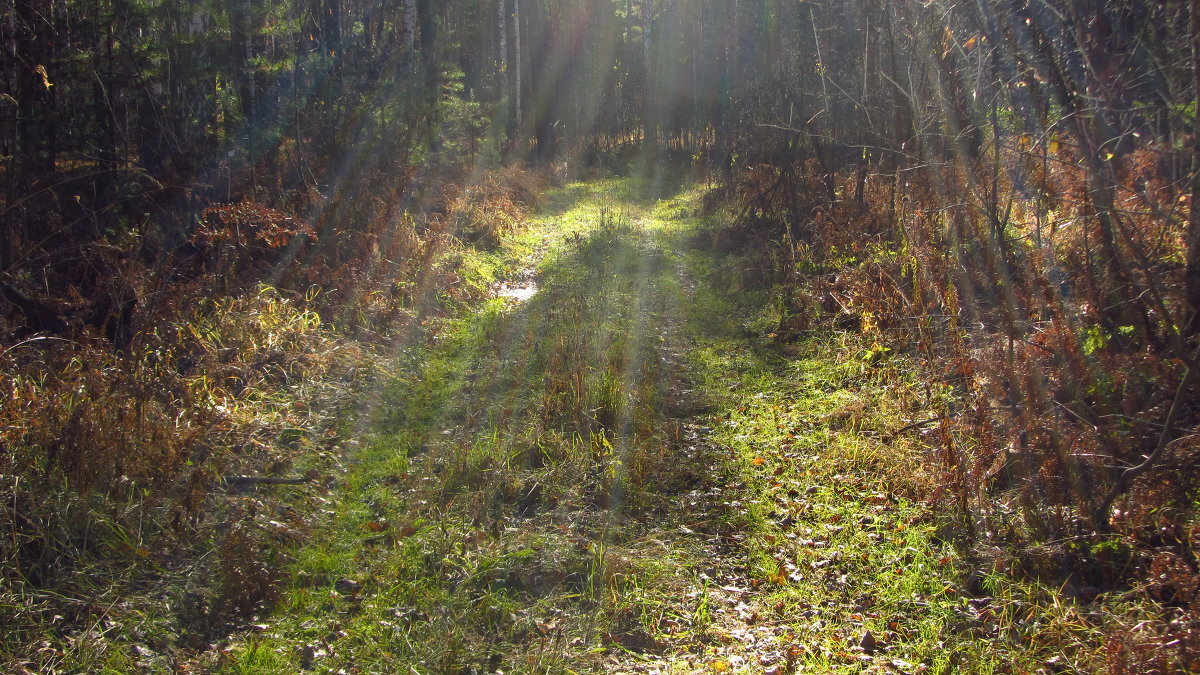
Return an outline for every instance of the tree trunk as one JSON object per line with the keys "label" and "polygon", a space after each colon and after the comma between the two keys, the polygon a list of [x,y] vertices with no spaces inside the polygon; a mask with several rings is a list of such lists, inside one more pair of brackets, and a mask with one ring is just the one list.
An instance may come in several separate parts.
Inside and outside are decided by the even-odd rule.
{"label": "tree trunk", "polygon": [[508,114],[510,104],[507,98],[510,91],[510,77],[508,47],[508,13],[506,0],[497,0],[496,44],[496,61],[495,66],[498,73],[498,84],[497,99],[503,102],[502,112],[505,118],[504,128],[507,133],[509,123]]}
{"label": "tree trunk", "polygon": [[404,0],[403,21],[403,27],[404,43],[408,53],[413,53],[416,47],[417,15],[416,0]]}
{"label": "tree trunk", "polygon": [[[1186,285],[1186,304],[1191,315],[1185,330],[1186,335],[1191,336],[1200,333],[1200,113],[1194,117],[1191,187],[1191,197],[1187,235],[1187,249],[1185,275]],[[1196,111],[1200,111],[1200,2],[1193,0],[1191,4],[1191,21],[1193,84],[1193,99]]]}
{"label": "tree trunk", "polygon": [[509,123],[508,134],[510,146],[516,147],[523,141],[522,136],[523,123],[522,116],[522,64],[521,45],[520,4],[519,0],[503,0],[506,10],[507,33],[509,37],[508,54],[508,75],[507,79],[509,112]]}
{"label": "tree trunk", "polygon": [[657,107],[659,102],[655,99],[656,91],[656,84],[655,51],[653,47],[652,20],[653,0],[642,0],[643,47],[644,69],[645,77],[643,85],[643,132],[645,137],[646,157],[654,157],[657,153]]}

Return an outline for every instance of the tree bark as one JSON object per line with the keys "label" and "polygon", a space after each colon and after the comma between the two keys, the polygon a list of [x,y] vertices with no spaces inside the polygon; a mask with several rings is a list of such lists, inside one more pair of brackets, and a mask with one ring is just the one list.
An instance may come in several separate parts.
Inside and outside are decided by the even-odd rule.
{"label": "tree bark", "polygon": [[512,56],[511,65],[512,71],[510,96],[512,108],[512,132],[510,136],[518,144],[524,144],[523,95],[524,97],[523,81],[522,40],[523,33],[521,18],[521,0],[506,0],[510,5],[510,11],[512,46]]}
{"label": "tree bark", "polygon": [[1200,333],[1200,0],[1192,0],[1190,7],[1191,11],[1191,23],[1193,83],[1193,99],[1197,113],[1194,117],[1192,148],[1191,198],[1187,233],[1187,248],[1185,274],[1186,291],[1186,304],[1190,315],[1184,333],[1189,337]]}

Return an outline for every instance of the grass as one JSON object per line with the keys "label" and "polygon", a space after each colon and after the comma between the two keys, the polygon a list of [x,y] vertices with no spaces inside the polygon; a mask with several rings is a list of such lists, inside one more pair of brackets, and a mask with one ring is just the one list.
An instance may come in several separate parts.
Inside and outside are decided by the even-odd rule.
{"label": "grass", "polygon": [[960,603],[956,585],[961,576],[953,543],[938,536],[939,526],[920,496],[933,480],[920,474],[920,458],[909,443],[881,443],[882,434],[906,413],[895,375],[856,357],[846,340],[803,345],[801,354],[784,360],[766,351],[732,368],[727,362],[730,347],[718,343],[699,353],[707,368],[726,382],[726,413],[715,420],[714,436],[727,448],[746,488],[746,538],[742,544],[761,607],[757,622],[771,626],[761,638],[780,659],[775,666],[842,672],[882,665],[904,669],[903,663],[938,668],[945,648],[944,628]]}
{"label": "grass", "polygon": [[1130,646],[1117,640],[1139,618],[1153,623],[1164,609],[1137,597],[1136,589],[1085,598],[1066,581],[1033,577],[1008,549],[1001,534],[983,533],[989,548],[973,547],[967,529],[981,526],[953,518],[954,472],[941,470],[938,412],[952,402],[953,391],[929,385],[919,368],[900,355],[880,351],[871,330],[840,331],[822,325],[796,341],[783,341],[774,334],[780,320],[765,290],[739,287],[738,258],[694,251],[690,266],[699,282],[690,313],[695,344],[690,356],[697,382],[712,397],[711,440],[726,450],[724,468],[739,487],[740,516],[732,524],[746,572],[725,619],[716,621],[715,640],[701,654],[675,660],[672,672],[868,672],[993,673],[1094,672],[1114,666],[1113,654]]}
{"label": "grass", "polygon": [[[102,336],[85,332],[71,338],[35,337],[0,350],[4,387],[12,392],[0,405],[0,499],[9,506],[0,512],[5,572],[0,577],[0,669],[9,672],[171,671],[202,661],[278,601],[290,554],[324,518],[330,477],[343,471],[349,439],[360,436],[355,411],[376,396],[369,386],[449,314],[474,303],[515,258],[503,251],[465,246],[441,220],[420,233],[407,217],[386,237],[367,237],[353,281],[334,271],[328,259],[307,261],[308,280],[342,286],[302,285],[307,291],[213,280],[213,287],[231,287],[232,293],[214,293],[188,274],[145,296],[157,299],[138,316],[128,348],[117,350]],[[519,186],[534,179],[515,169],[502,190],[491,177],[459,207],[484,204],[495,220],[486,227],[500,230],[525,207]],[[226,483],[224,476],[275,479],[307,478],[311,483],[284,486]]]}
{"label": "grass", "polygon": [[220,633],[209,610],[220,594],[217,566],[223,535],[217,523],[239,520],[245,505],[214,488],[220,477],[278,464],[283,472],[294,455],[317,455],[353,385],[343,375],[364,363],[361,353],[322,329],[317,315],[264,286],[243,297],[201,304],[174,324],[162,324],[142,335],[126,354],[114,354],[94,344],[55,342],[63,351],[45,350],[41,362],[13,359],[8,381],[21,391],[3,406],[6,479],[2,490],[10,507],[3,514],[6,571],[0,583],[0,661],[8,672],[126,672],[170,668],[178,649],[189,649],[185,635]]}
{"label": "grass", "polygon": [[[951,392],[927,385],[903,356],[879,350],[870,326],[850,331],[824,327],[796,341],[778,337],[779,311],[752,258],[714,252],[707,244],[721,239],[721,216],[703,216],[698,188],[647,191],[636,178],[576,183],[551,192],[525,230],[506,229],[489,250],[458,246],[440,264],[455,268],[460,283],[430,312],[401,331],[378,388],[361,393],[357,411],[314,431],[289,420],[289,402],[230,401],[229,414],[268,414],[281,442],[294,446],[291,470],[320,477],[304,487],[265,487],[222,495],[222,526],[200,559],[164,557],[118,516],[100,538],[120,556],[109,564],[143,570],[80,610],[95,626],[57,641],[47,672],[193,671],[227,673],[359,672],[508,673],[1088,672],[1105,661],[1104,632],[1131,616],[1155,616],[1155,609],[1117,594],[1086,602],[1016,573],[1000,543],[989,552],[965,547],[967,523],[948,518],[953,474],[936,469],[937,414]],[[498,281],[533,268],[538,291],[524,303],[488,296]],[[319,329],[313,316],[280,310],[265,290],[261,322]],[[219,334],[214,327],[196,339],[272,343],[271,330]],[[163,585],[121,594],[156,565]],[[211,578],[210,588],[172,584],[188,573]],[[54,635],[53,617],[46,616],[40,635]],[[32,634],[9,633],[9,641],[29,643]]]}
{"label": "grass", "polygon": [[661,201],[638,193],[628,178],[566,186],[552,195],[532,228],[505,246],[536,258],[538,292],[524,304],[493,298],[445,320],[424,348],[411,351],[371,407],[368,432],[345,458],[345,473],[322,499],[324,514],[291,557],[279,599],[259,631],[236,641],[206,664],[219,672],[664,672],[933,672],[1015,673],[1088,668],[1102,651],[1097,608],[1063,600],[1058,590],[1010,575],[963,546],[965,524],[942,516],[948,476],[934,473],[927,436],[938,426],[912,424],[933,417],[947,392],[927,387],[902,357],[877,350],[870,332],[824,332],[790,344],[778,341],[776,307],[738,259],[695,246],[711,237],[692,190]]}
{"label": "grass", "polygon": [[628,199],[629,181],[568,186],[551,197],[545,218],[505,250],[544,254],[538,265],[538,294],[522,305],[495,298],[444,322],[427,347],[412,352],[373,405],[370,432],[347,458],[347,472],[329,496],[328,516],[293,557],[282,593],[264,631],[239,643],[210,666],[224,672],[360,669],[364,672],[554,672],[598,668],[615,654],[661,651],[660,633],[704,630],[704,612],[678,597],[694,582],[703,557],[700,545],[680,543],[675,534],[690,518],[672,503],[677,496],[706,483],[706,449],[682,449],[684,433],[674,411],[683,390],[680,259],[660,244],[662,216]]}

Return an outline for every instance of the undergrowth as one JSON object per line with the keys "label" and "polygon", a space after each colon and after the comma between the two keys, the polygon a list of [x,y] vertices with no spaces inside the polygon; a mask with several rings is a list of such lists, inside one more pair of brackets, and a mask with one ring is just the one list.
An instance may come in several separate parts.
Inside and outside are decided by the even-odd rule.
{"label": "undergrowth", "polygon": [[[1152,419],[1171,399],[1147,383],[1179,374],[1167,346],[1136,325],[1092,323],[1071,314],[1096,299],[1053,274],[1081,244],[1069,234],[1036,250],[1015,219],[1009,255],[1041,265],[1019,272],[1009,288],[989,289],[969,271],[996,261],[961,238],[944,250],[945,227],[969,227],[914,188],[908,212],[893,211],[899,185],[873,176],[861,183],[861,200],[823,201],[828,183],[809,174],[758,167],[736,193],[710,192],[710,206],[732,205],[742,218],[703,214],[699,189],[621,179],[566,185],[530,218],[521,175],[495,175],[476,188],[445,191],[447,209],[398,220],[403,239],[377,239],[360,264],[337,272],[349,285],[296,291],[261,285],[210,300],[184,292],[118,350],[98,334],[15,342],[2,353],[10,396],[0,407],[5,460],[3,659],[16,672],[189,669],[222,672],[600,672],[1185,672],[1194,669],[1194,489],[1151,472],[1104,505],[1105,461],[1130,461],[1154,439]],[[502,278],[529,285],[528,301],[494,296]],[[1184,434],[1158,468],[1184,464],[1191,437]]]}
{"label": "undergrowth", "polygon": [[193,242],[192,255],[153,271],[115,247],[102,251],[137,302],[106,332],[64,313],[62,334],[13,338],[0,353],[5,394],[0,404],[0,482],[3,577],[0,581],[0,665],[12,672],[173,670],[188,663],[280,600],[289,550],[302,540],[356,429],[355,421],[388,364],[429,337],[443,315],[487,295],[493,283],[512,266],[519,252],[482,250],[462,243],[480,208],[491,218],[472,227],[511,233],[533,198],[541,179],[508,169],[421,215],[427,225],[419,229],[412,213],[390,221],[381,213],[370,227],[329,233],[297,225],[284,213],[249,203],[210,209]]}
{"label": "undergrowth", "polygon": [[1042,669],[1179,672],[1194,670],[1198,661],[1195,607],[1195,476],[1186,470],[1195,449],[1194,344],[1187,337],[1181,263],[1184,255],[1180,204],[1190,199],[1181,186],[1155,177],[1156,147],[1111,159],[1120,212],[1104,212],[1086,197],[1094,178],[1082,170],[1075,146],[1004,137],[987,141],[994,164],[924,166],[910,174],[828,175],[814,166],[757,166],[711,195],[710,205],[724,204],[739,213],[735,226],[714,232],[713,244],[743,261],[734,274],[739,284],[769,288],[775,311],[768,333],[779,350],[797,350],[831,332],[852,335],[861,358],[871,364],[903,359],[914,374],[913,395],[928,407],[892,433],[888,447],[921,447],[910,465],[936,478],[920,499],[955,523],[963,563],[991,585],[986,595],[1016,594],[1030,622],[1051,626],[1056,615],[1074,629],[1026,639],[1063,651]]}

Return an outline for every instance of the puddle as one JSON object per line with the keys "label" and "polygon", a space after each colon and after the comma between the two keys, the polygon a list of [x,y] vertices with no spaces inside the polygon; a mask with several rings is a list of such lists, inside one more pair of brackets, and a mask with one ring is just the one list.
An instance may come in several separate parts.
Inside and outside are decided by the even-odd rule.
{"label": "puddle", "polygon": [[517,303],[522,303],[528,301],[538,292],[539,288],[535,279],[535,271],[532,267],[521,271],[516,278],[510,281],[501,282],[493,286],[494,297],[510,299]]}
{"label": "puddle", "polygon": [[511,299],[519,303],[527,301],[533,297],[539,290],[537,284],[532,281],[523,281],[521,282],[503,283],[496,287],[495,296],[499,298],[506,298]]}

